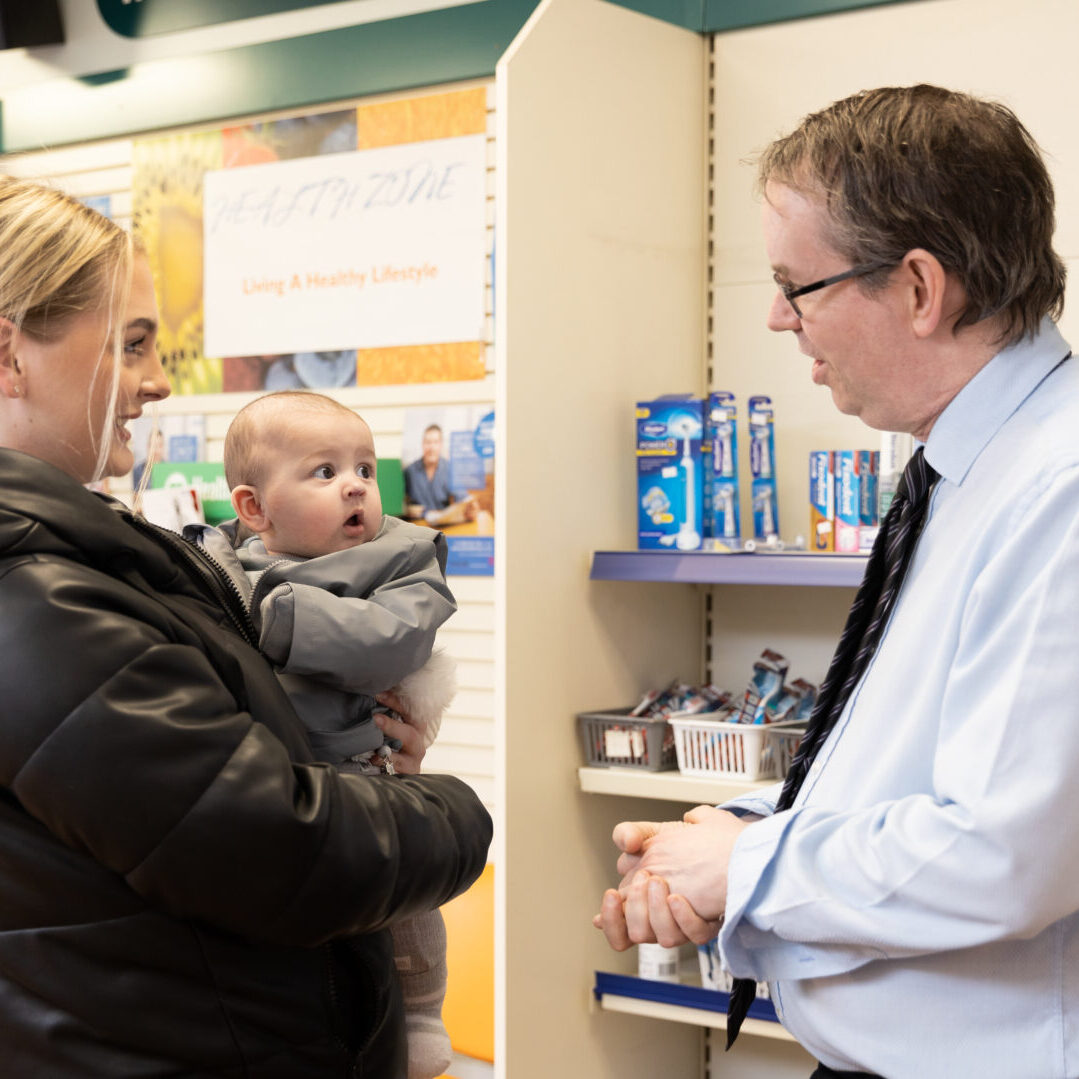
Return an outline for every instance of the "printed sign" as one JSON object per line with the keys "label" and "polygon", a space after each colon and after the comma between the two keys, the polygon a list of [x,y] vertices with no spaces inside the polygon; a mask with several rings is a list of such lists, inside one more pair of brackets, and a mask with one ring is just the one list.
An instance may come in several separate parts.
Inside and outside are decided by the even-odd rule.
{"label": "printed sign", "polygon": [[203,212],[205,351],[208,356],[250,355],[475,341],[483,337],[486,254],[486,136],[470,135],[209,172],[205,174]]}

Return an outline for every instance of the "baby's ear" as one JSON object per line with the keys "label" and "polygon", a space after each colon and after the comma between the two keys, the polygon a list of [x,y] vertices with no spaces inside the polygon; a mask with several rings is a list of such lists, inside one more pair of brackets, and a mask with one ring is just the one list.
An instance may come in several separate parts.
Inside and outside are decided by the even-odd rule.
{"label": "baby's ear", "polygon": [[263,508],[256,488],[249,485],[239,485],[231,491],[231,501],[238,518],[252,532],[260,534],[268,530],[270,522]]}

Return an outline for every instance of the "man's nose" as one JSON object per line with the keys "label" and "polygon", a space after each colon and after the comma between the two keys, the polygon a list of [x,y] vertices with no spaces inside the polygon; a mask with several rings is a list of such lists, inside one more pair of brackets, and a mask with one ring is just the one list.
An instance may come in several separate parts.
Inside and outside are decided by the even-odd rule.
{"label": "man's nose", "polygon": [[794,331],[800,328],[800,320],[794,311],[791,305],[782,292],[777,289],[768,312],[766,322],[769,329],[775,332],[780,332],[788,330]]}

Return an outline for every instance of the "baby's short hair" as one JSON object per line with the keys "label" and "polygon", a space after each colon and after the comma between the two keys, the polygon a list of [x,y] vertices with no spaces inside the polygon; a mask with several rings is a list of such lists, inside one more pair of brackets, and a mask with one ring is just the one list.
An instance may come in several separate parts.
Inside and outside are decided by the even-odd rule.
{"label": "baby's short hair", "polygon": [[241,485],[259,486],[263,478],[263,455],[261,451],[283,424],[298,411],[345,414],[363,421],[356,412],[332,398],[320,393],[304,390],[286,390],[267,394],[257,398],[242,408],[234,418],[227,431],[224,448],[224,462],[226,481],[231,491]]}

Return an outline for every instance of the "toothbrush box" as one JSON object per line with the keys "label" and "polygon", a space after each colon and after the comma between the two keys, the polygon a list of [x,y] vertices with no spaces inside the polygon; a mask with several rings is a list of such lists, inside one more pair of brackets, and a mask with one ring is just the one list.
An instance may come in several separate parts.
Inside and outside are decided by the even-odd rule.
{"label": "toothbrush box", "polygon": [[747,406],[751,480],[751,495],[755,539],[769,541],[777,539],[779,534],[774,432],[774,412],[770,398],[763,395],[750,396]]}
{"label": "toothbrush box", "polygon": [[711,454],[705,452],[705,401],[691,394],[670,394],[636,404],[636,449],[638,492],[638,549],[692,550],[701,548],[704,526],[705,471],[710,465]]}
{"label": "toothbrush box", "polygon": [[726,547],[737,547],[740,543],[740,520],[737,433],[737,409],[734,395],[726,391],[713,391],[707,399],[705,430],[705,535]]}
{"label": "toothbrush box", "polygon": [[835,550],[835,485],[834,452],[826,450],[809,452],[810,533],[810,550],[817,552],[830,552]]}
{"label": "toothbrush box", "polygon": [[859,550],[859,540],[861,525],[861,483],[859,450],[838,450],[834,452],[835,460],[835,552],[856,554]]}

